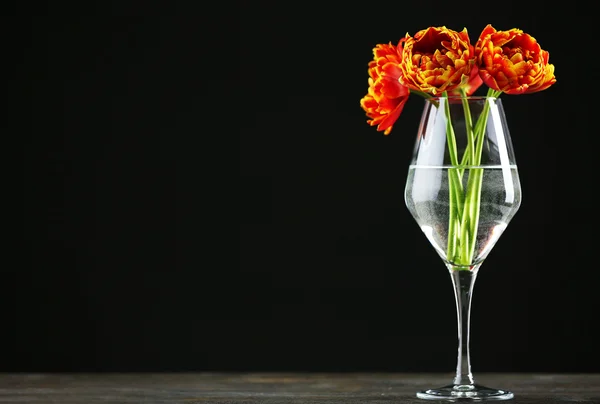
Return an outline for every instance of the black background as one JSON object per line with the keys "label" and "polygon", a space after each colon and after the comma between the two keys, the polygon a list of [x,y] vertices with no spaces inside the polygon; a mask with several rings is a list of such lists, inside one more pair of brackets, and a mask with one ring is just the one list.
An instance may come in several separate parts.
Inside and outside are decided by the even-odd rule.
{"label": "black background", "polygon": [[480,271],[474,296],[471,350],[474,371],[599,372],[597,229],[597,72],[594,12],[570,2],[556,10],[522,2],[465,3],[437,2],[341,2],[337,4],[247,1],[212,5],[146,1],[86,3],[82,6],[21,3],[5,21],[15,23],[15,70],[25,78],[18,94],[27,98],[18,127],[24,131],[23,253],[11,264],[5,263],[3,287],[6,305],[1,371],[197,371],[248,370],[453,372],[456,358],[456,315],[450,279],[445,268],[403,204],[404,183],[423,102],[413,96],[389,137],[369,126],[358,102],[367,90],[367,67],[375,44],[391,42],[429,26],[467,27],[473,43],[488,22],[500,30],[520,27],[538,40],[556,67],[557,84],[540,94],[502,96],[524,189],[522,206]]}

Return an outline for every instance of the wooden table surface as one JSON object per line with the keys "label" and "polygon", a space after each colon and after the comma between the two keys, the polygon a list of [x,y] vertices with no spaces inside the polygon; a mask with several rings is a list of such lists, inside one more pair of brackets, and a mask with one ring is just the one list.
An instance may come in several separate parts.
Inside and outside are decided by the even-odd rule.
{"label": "wooden table surface", "polygon": [[[107,403],[165,404],[184,403],[255,404],[259,403],[304,404],[407,403],[425,403],[430,401],[417,399],[415,394],[418,390],[446,385],[453,379],[451,374],[352,373],[344,374],[305,373],[141,373],[127,374],[97,373],[93,374],[0,374],[0,403],[37,403],[84,404]],[[515,394],[515,398],[505,402],[517,404],[600,403],[600,374],[591,375],[579,374],[480,374],[476,380],[478,384],[509,390]]]}

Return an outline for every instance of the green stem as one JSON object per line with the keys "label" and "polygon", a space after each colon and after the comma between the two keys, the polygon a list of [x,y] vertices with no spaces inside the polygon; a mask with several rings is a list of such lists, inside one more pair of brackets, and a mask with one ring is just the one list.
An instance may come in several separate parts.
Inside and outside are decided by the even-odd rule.
{"label": "green stem", "polygon": [[458,237],[461,232],[461,214],[463,210],[462,187],[461,179],[459,169],[455,168],[450,168],[448,173],[449,175],[449,206],[450,214],[448,228],[448,249],[447,255],[449,260],[454,261],[458,253]]}
{"label": "green stem", "polygon": [[[473,172],[475,176],[471,198],[472,198],[472,219],[470,223],[471,228],[470,231],[473,236],[471,237],[469,245],[469,253],[470,260],[472,260],[475,248],[475,243],[480,213],[480,208],[481,192],[484,170],[482,169],[478,169]],[[484,135],[487,128],[487,122],[489,117],[490,103],[486,102],[476,125],[476,153],[477,159],[473,165],[481,165],[481,160],[483,145]],[[501,95],[502,91],[495,91],[491,89],[488,89],[487,97],[492,97],[496,98]]]}
{"label": "green stem", "polygon": [[[467,266],[471,263],[469,257],[469,245],[471,245],[472,236],[471,227],[472,214],[471,204],[472,200],[470,196],[473,182],[473,177],[470,170],[467,185],[467,191],[464,197],[464,201],[460,224],[458,227],[460,228],[459,239],[458,241],[460,245],[456,263]],[[473,132],[472,118],[468,99],[465,91],[461,90],[461,98],[465,120],[465,129],[467,137],[467,146],[461,162],[461,177],[466,166],[472,166],[476,158],[475,153],[475,138]]]}
{"label": "green stem", "polygon": [[[478,167],[481,163],[484,136],[487,126],[487,122],[489,114],[489,103],[486,103],[480,116],[476,124],[472,138],[473,142],[469,141],[468,147],[471,147],[471,157],[469,174],[462,217],[460,239],[461,247],[460,256],[463,261],[461,263],[467,265],[471,265],[474,257],[481,203],[481,193],[484,170]],[[498,97],[501,93],[490,89],[489,88],[487,97]],[[468,108],[468,104],[464,108]]]}
{"label": "green stem", "polygon": [[[474,137],[476,141],[477,146],[482,147],[482,136],[478,136],[485,133],[487,121],[487,118],[489,114],[489,105],[487,102],[484,106],[484,110],[478,119],[475,125],[474,132]],[[470,145],[469,143],[466,148],[465,153],[461,161],[461,165],[467,165],[467,161],[468,157],[471,154]],[[500,91],[495,91],[488,88],[487,97],[492,97],[497,98],[503,93]],[[481,150],[475,150],[475,156],[481,156]]]}
{"label": "green stem", "polygon": [[[471,265],[474,258],[481,204],[481,193],[484,170],[480,168],[484,139],[490,107],[489,103],[485,104],[482,112],[474,126],[466,91],[461,90],[461,99],[463,107],[467,138],[467,144],[464,155],[459,159],[454,129],[446,91],[442,94],[445,98],[444,111],[446,118],[446,131],[448,150],[452,167],[448,172],[449,190],[449,213],[447,258],[455,264],[467,267]],[[469,169],[466,187],[466,193],[463,187],[463,177],[465,169]],[[502,93],[489,89],[486,97],[497,97]]]}
{"label": "green stem", "polygon": [[[475,150],[474,145],[475,139],[474,139],[472,118],[468,100],[467,99],[467,95],[463,87],[460,90],[461,97],[464,113],[465,119],[466,129],[468,140],[467,150],[471,149],[470,150],[470,159],[473,163],[475,160]],[[465,152],[465,157],[467,156],[467,152]]]}
{"label": "green stem", "polygon": [[[463,209],[462,194],[462,183],[458,169],[451,168],[448,173],[449,189],[449,212],[448,235],[447,258],[453,261],[457,251],[457,237],[460,233],[460,229],[459,225],[461,221],[460,216]],[[448,148],[451,164],[456,167],[458,163],[458,155],[455,135],[452,122],[448,99],[444,98],[444,110],[446,118],[446,132]],[[447,97],[447,93],[444,91],[444,97]]]}
{"label": "green stem", "polygon": [[[455,135],[453,127],[452,122],[448,99],[446,98],[444,101],[444,110],[446,117],[446,131],[447,141],[450,159],[452,165],[458,165],[458,155]],[[447,93],[444,91],[444,97],[447,97]]]}
{"label": "green stem", "polygon": [[470,175],[473,175],[473,182],[472,189],[470,189],[471,194],[469,195],[471,208],[470,216],[471,216],[469,224],[470,226],[469,230],[471,235],[468,245],[468,260],[472,263],[475,248],[480,212],[480,204],[482,184],[484,169],[482,168],[478,168],[476,169],[472,169]]}

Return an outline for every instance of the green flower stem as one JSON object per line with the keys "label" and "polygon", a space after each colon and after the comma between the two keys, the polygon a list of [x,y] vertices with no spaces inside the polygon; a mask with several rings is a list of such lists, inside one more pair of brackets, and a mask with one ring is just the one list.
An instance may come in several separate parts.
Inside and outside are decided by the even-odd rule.
{"label": "green flower stem", "polygon": [[456,139],[452,123],[448,101],[444,99],[444,109],[446,117],[446,132],[448,148],[450,160],[452,165],[458,165],[458,154],[457,150]]}
{"label": "green flower stem", "polygon": [[[466,192],[461,225],[460,242],[461,247],[460,252],[460,264],[467,265],[471,265],[474,257],[475,248],[480,211],[481,193],[483,176],[484,172],[483,168],[477,168],[481,163],[484,134],[487,127],[487,122],[489,114],[489,103],[485,103],[482,113],[478,118],[472,138],[474,142],[469,141],[467,149],[471,148],[470,152],[465,151],[465,156],[469,153],[471,157],[468,183]],[[497,92],[489,89],[487,96],[492,97],[500,96],[501,92]],[[463,105],[465,105],[465,109],[469,108],[463,93]],[[464,155],[462,161],[468,161]],[[465,112],[465,117],[467,116],[467,112]]]}
{"label": "green flower stem", "polygon": [[[484,106],[484,110],[478,119],[475,125],[474,132],[474,136],[478,147],[482,147],[483,143],[483,137],[478,135],[485,133],[487,122],[487,118],[489,114],[489,105],[487,102]],[[467,159],[471,152],[470,149],[470,144],[468,144],[462,159],[461,161],[461,165],[467,165]],[[503,93],[500,91],[495,91],[488,88],[487,97],[491,97],[495,98],[499,97]],[[474,155],[481,157],[481,149],[477,149]]]}
{"label": "green flower stem", "polygon": [[[466,99],[467,95],[463,87],[460,91],[461,95],[462,102],[465,118],[466,130],[468,139],[468,143],[467,150],[471,149],[470,150],[470,159],[473,163],[476,157],[475,154],[475,147],[474,149],[475,140],[473,132],[473,128],[471,112],[467,98]],[[467,156],[467,152],[465,152],[465,157]]]}
{"label": "green flower stem", "polygon": [[[463,157],[459,158],[448,98],[445,99],[444,110],[446,118],[446,131],[448,150],[452,167],[448,172],[449,190],[449,213],[447,258],[456,264],[467,268],[471,265],[474,258],[481,204],[481,194],[484,169],[480,168],[484,139],[490,107],[489,103],[485,104],[482,112],[474,126],[466,92],[461,91],[461,95],[467,136],[467,144]],[[489,89],[486,97],[498,97],[502,92]],[[465,190],[463,186],[463,177],[468,168],[468,177]],[[447,93],[443,93],[443,97],[447,97]]]}
{"label": "green flower stem", "polygon": [[[459,220],[457,215],[456,221],[460,220],[460,224],[454,224],[454,227],[460,229],[459,237],[460,247],[458,257],[456,257],[456,262],[463,265],[470,264],[468,251],[469,247],[472,243],[473,235],[471,231],[472,227],[472,219],[471,200],[468,195],[471,189],[473,176],[469,172],[469,178],[467,184],[467,193],[463,207],[463,212],[462,216]],[[463,88],[460,90],[465,122],[465,128],[467,136],[467,145],[465,153],[461,162],[460,175],[460,181],[462,185],[463,165],[473,165],[476,158],[475,153],[476,149],[475,144],[475,137],[473,133],[473,126],[471,113],[469,104],[467,99],[467,95]]]}
{"label": "green flower stem", "polygon": [[460,225],[464,202],[462,198],[462,184],[459,169],[453,168],[449,168],[449,183],[450,191],[449,206],[450,212],[448,234],[448,258],[453,260],[457,254],[458,244],[459,239],[458,236],[461,232]]}
{"label": "green flower stem", "polygon": [[[475,244],[476,236],[480,213],[480,204],[483,175],[483,168],[472,170],[472,174],[474,175],[473,188],[471,197],[472,209],[472,216],[470,224],[471,228],[470,231],[472,235],[468,248],[469,248],[469,261],[472,261],[475,248]],[[481,165],[481,160],[483,145],[484,134],[487,127],[487,122],[489,115],[490,103],[486,102],[476,125],[476,160],[473,165],[477,166]],[[487,97],[498,97],[501,93],[501,92],[488,89]]]}
{"label": "green flower stem", "polygon": [[469,224],[471,237],[467,246],[468,250],[466,257],[468,257],[468,261],[472,263],[474,252],[480,213],[480,204],[482,184],[484,169],[482,168],[475,169],[471,169],[470,176],[473,176],[473,185],[471,191],[471,195],[467,194],[470,198],[471,210],[470,214],[471,216]]}
{"label": "green flower stem", "polygon": [[[449,188],[450,192],[449,199],[450,219],[449,217],[448,239],[447,254],[450,259],[456,255],[458,238],[457,237],[460,233],[460,229],[459,225],[461,221],[460,216],[463,209],[462,188],[462,181],[458,169],[449,169]],[[444,109],[446,117],[446,131],[447,141],[451,164],[455,166],[458,164],[458,155],[455,134],[453,128],[448,101],[446,98],[444,105]],[[448,94],[444,92],[444,97]]]}

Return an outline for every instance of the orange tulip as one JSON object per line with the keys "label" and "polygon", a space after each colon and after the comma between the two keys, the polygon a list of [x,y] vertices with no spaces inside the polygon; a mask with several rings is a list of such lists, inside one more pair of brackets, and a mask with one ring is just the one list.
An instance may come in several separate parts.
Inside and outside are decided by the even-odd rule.
{"label": "orange tulip", "polygon": [[412,37],[406,33],[403,49],[401,82],[411,89],[437,96],[441,95],[444,91],[457,92],[462,89],[470,96],[483,83],[478,73],[474,57],[474,48],[471,44],[466,28],[461,32],[451,30],[444,27],[432,27],[419,31]]}
{"label": "orange tulip", "polygon": [[384,131],[385,136],[391,132],[394,124],[400,115],[407,101],[410,94],[409,89],[400,83],[399,78],[401,72],[399,66],[402,54],[401,47],[390,44],[378,44],[373,50],[374,59],[368,64],[369,82],[368,94],[360,100],[360,104],[370,119],[366,121],[372,126],[377,125],[377,131]]}
{"label": "orange tulip", "polygon": [[498,31],[488,24],[482,32],[475,46],[476,57],[482,79],[487,86],[494,90],[503,92],[507,94],[521,94],[538,92],[546,89],[556,82],[553,65],[548,63],[549,59],[549,53],[542,49],[533,37],[519,29],[513,29],[506,31]]}

